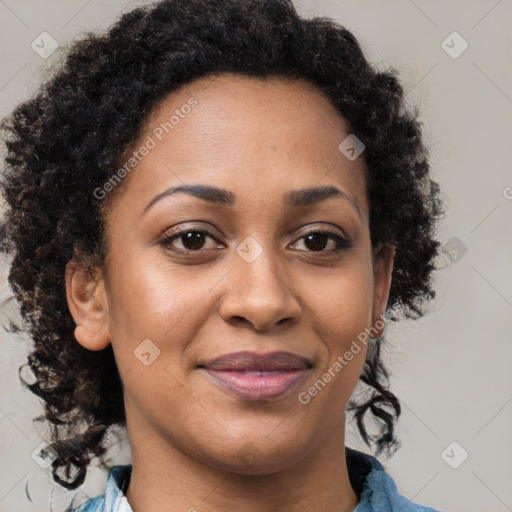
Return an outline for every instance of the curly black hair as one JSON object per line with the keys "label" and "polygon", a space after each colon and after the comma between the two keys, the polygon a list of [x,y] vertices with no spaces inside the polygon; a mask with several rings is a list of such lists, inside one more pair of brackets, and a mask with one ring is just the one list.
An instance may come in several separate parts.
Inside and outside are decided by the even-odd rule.
{"label": "curly black hair", "polygon": [[[27,362],[35,381],[27,387],[44,401],[45,415],[52,431],[53,479],[70,490],[83,484],[91,458],[104,456],[109,427],[126,425],[122,387],[111,345],[100,351],[85,350],[74,338],[75,325],[67,305],[64,274],[67,261],[81,259],[92,268],[102,268],[106,254],[104,214],[119,187],[100,202],[92,191],[103,185],[122,164],[133,147],[151,110],[167,95],[184,84],[207,75],[230,73],[257,78],[276,77],[306,80],[324,93],[363,144],[372,246],[382,242],[396,247],[389,299],[385,310],[396,313],[391,319],[423,317],[426,303],[435,297],[431,278],[441,246],[434,233],[443,209],[438,184],[431,179],[428,152],[423,141],[417,109],[406,109],[403,88],[394,69],[379,71],[368,62],[354,34],[330,18],[316,16],[308,19],[299,16],[290,0],[163,0],[127,12],[104,32],[88,32],[70,45],[65,58],[28,101],[19,104],[1,123],[6,149],[0,184],[5,202],[2,251],[11,256],[8,279],[21,314],[20,326],[11,322],[11,332],[26,331],[34,343]],[[397,397],[389,390],[389,376],[380,357],[384,336],[371,342],[360,380],[368,387],[363,404],[351,400],[348,410],[354,413],[360,434],[368,446],[391,453],[399,446],[394,429],[401,410]],[[366,426],[366,412],[371,411],[379,432],[371,436]]]}

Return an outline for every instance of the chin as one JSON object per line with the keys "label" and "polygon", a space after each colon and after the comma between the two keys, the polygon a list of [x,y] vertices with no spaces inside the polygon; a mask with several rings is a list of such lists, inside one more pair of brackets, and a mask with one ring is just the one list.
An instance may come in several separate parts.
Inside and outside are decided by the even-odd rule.
{"label": "chin", "polygon": [[226,452],[222,453],[203,453],[202,459],[212,466],[224,471],[247,475],[263,475],[276,473],[288,469],[302,460],[306,455],[306,450],[297,445],[295,436],[290,437],[295,440],[294,445],[290,445],[290,440],[283,440],[283,443],[279,445],[266,439],[266,442],[250,441],[239,443],[232,442],[230,446],[226,446]]}

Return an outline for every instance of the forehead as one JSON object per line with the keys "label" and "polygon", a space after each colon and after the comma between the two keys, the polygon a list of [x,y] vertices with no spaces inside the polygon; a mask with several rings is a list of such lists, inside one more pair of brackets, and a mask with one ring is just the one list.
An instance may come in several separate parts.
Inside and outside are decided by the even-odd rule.
{"label": "forehead", "polygon": [[[229,130],[231,136],[238,132],[242,135],[252,134],[269,139],[274,125],[278,131],[285,124],[294,126],[293,135],[313,137],[312,131],[322,128],[322,135],[326,130],[347,131],[348,124],[320,89],[305,80],[280,77],[257,78],[228,73],[200,78],[179,88],[158,103],[147,118],[144,132],[154,132],[160,125],[170,121],[173,113],[178,114],[171,122],[173,133],[179,124],[185,124],[199,134],[206,131],[211,135]],[[187,105],[192,102],[198,103],[191,112]],[[190,119],[189,123],[182,123],[186,118]],[[186,111],[184,116],[180,110]]]}
{"label": "forehead", "polygon": [[229,74],[201,78],[183,86],[169,94],[155,106],[145,121],[139,138],[132,150],[147,149],[129,177],[131,193],[146,197],[157,194],[169,186],[196,183],[216,185],[233,191],[237,196],[248,191],[268,196],[288,189],[319,185],[340,185],[359,198],[362,208],[366,208],[363,158],[350,162],[337,147],[350,134],[349,125],[320,90],[306,81],[276,77],[262,79]]}

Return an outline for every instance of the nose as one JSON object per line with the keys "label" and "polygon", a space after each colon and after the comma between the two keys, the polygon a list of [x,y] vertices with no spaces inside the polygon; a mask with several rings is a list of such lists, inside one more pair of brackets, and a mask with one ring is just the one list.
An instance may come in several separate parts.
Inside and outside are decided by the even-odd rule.
{"label": "nose", "polygon": [[267,255],[269,251],[264,251],[256,260],[249,263],[236,254],[234,266],[229,273],[226,283],[227,291],[222,300],[219,312],[224,320],[232,325],[248,327],[258,331],[271,330],[286,324],[292,325],[299,322],[302,314],[300,304],[293,290],[293,283],[288,273],[283,271],[283,265],[277,265],[275,259]]}

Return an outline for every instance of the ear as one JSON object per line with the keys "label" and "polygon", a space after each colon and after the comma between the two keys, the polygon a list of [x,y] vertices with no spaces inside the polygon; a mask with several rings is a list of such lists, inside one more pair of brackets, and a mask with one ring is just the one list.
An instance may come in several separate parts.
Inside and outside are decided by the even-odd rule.
{"label": "ear", "polygon": [[372,313],[372,325],[377,333],[376,338],[381,337],[384,331],[385,324],[382,320],[387,304],[392,278],[393,265],[395,253],[395,246],[381,243],[374,250],[373,260],[374,280],[373,310]]}
{"label": "ear", "polygon": [[104,280],[101,272],[88,268],[72,260],[67,263],[65,273],[66,295],[69,310],[75,322],[76,326],[74,333],[77,341],[84,347],[90,350],[101,350],[107,347],[110,342],[107,319],[108,311]]}

